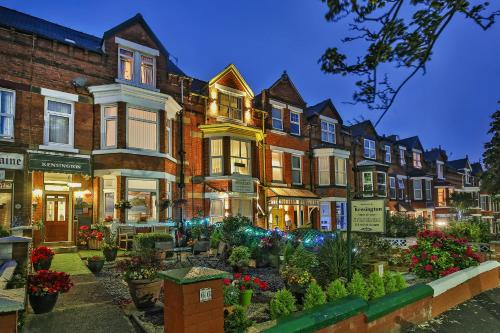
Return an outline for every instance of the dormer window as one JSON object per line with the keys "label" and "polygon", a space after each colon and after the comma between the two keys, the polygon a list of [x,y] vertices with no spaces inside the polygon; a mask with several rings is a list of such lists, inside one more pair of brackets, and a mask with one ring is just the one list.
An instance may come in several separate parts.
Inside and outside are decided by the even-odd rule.
{"label": "dormer window", "polygon": [[464,172],[464,178],[465,184],[470,184],[470,175],[469,170],[465,169]]}
{"label": "dormer window", "polygon": [[283,110],[275,107],[273,107],[272,110],[272,125],[273,129],[280,130],[280,131],[283,130]]}
{"label": "dormer window", "polygon": [[421,159],[421,153],[416,151],[413,151],[413,167],[418,168],[418,169],[422,168]]}
{"label": "dormer window", "polygon": [[134,64],[134,52],[126,49],[120,48],[119,52],[120,56],[120,69],[119,67],[120,78],[126,80],[131,81],[133,80]]}
{"label": "dormer window", "polygon": [[391,163],[391,146],[389,145],[385,145],[385,162],[387,163]]}
{"label": "dormer window", "polygon": [[118,45],[118,82],[127,83],[147,88],[156,88],[156,57],[159,56],[159,51],[146,46],[122,39],[123,38],[116,37],[116,42]]}
{"label": "dormer window", "polygon": [[376,157],[375,141],[373,140],[368,139],[364,139],[364,157],[372,159],[375,159]]}
{"label": "dormer window", "polygon": [[154,58],[149,56],[141,55],[141,83],[147,85],[153,85],[154,83]]}
{"label": "dormer window", "polygon": [[218,97],[219,111],[219,115],[225,117],[234,119],[242,121],[242,97],[238,96],[230,95],[219,91]]}
{"label": "dormer window", "polygon": [[321,120],[321,140],[324,142],[331,143],[335,144],[335,125],[333,122],[329,122],[325,120]]}
{"label": "dormer window", "polygon": [[440,179],[444,179],[444,164],[442,162],[436,161],[437,173],[437,178]]}

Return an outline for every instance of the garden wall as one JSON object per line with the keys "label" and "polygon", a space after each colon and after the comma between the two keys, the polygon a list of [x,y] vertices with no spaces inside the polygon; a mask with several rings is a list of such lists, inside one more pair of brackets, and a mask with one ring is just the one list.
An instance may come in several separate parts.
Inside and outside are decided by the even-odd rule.
{"label": "garden wall", "polygon": [[397,332],[404,328],[424,322],[457,305],[464,302],[478,294],[493,288],[500,287],[500,263],[493,261],[487,261],[476,267],[468,268],[427,284],[419,284],[385,296],[371,302],[367,302],[355,296],[350,296],[336,302],[326,304],[311,310],[296,313],[281,320],[274,326],[264,331],[268,333],[287,332],[312,332],[331,333],[342,332],[365,333]]}

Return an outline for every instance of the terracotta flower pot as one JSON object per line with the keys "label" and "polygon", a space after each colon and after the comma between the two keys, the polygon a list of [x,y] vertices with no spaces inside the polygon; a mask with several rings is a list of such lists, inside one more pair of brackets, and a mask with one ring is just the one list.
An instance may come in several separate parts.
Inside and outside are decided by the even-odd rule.
{"label": "terracotta flower pot", "polygon": [[99,273],[102,269],[104,265],[105,260],[103,259],[101,260],[89,260],[87,265],[90,271],[91,271],[94,273]]}
{"label": "terracotta flower pot", "polygon": [[156,302],[159,298],[162,284],[163,281],[159,279],[154,279],[152,280],[131,280],[127,281],[130,293],[133,301],[137,309],[145,309],[154,306]]}
{"label": "terracotta flower pot", "polygon": [[40,295],[42,296],[33,295],[29,294],[29,302],[35,314],[40,314],[50,312],[52,311],[57,301],[59,293],[53,293],[55,294]]}
{"label": "terracotta flower pot", "polygon": [[43,270],[47,270],[50,269],[51,264],[52,260],[53,257],[49,257],[49,258],[37,261],[36,263],[33,263],[33,267],[35,271]]}
{"label": "terracotta flower pot", "polygon": [[103,250],[103,254],[107,262],[111,262],[115,260],[117,256],[118,250],[118,248],[104,248]]}
{"label": "terracotta flower pot", "polygon": [[102,245],[102,241],[101,241],[94,239],[90,239],[88,243],[88,248],[92,250],[96,250],[100,249]]}
{"label": "terracotta flower pot", "polygon": [[253,294],[253,290],[251,289],[246,289],[248,290],[240,291],[240,305],[246,307],[249,305],[250,305]]}

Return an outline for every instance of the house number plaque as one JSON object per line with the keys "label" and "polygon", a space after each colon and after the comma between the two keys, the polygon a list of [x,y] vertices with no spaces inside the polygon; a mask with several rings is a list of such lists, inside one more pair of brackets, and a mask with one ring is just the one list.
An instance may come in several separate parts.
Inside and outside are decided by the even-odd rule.
{"label": "house number plaque", "polygon": [[200,290],[200,302],[206,302],[212,300],[212,289],[210,288],[203,288],[201,289]]}

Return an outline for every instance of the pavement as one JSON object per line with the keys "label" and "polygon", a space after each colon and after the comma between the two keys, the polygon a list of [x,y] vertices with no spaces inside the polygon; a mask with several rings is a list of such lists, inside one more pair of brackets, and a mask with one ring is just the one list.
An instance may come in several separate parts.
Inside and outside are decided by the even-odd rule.
{"label": "pavement", "polygon": [[89,332],[98,333],[111,333],[115,332],[126,333],[137,333],[135,329],[119,307],[111,303],[111,298],[102,286],[82,262],[78,254],[74,253],[56,254],[50,270],[62,271],[62,269],[71,275],[74,286],[68,293],[61,294],[53,311],[49,313],[36,315],[32,311],[30,306],[27,314],[23,331],[27,333],[47,333],[52,332],[63,333],[67,332],[74,333],[85,333]]}
{"label": "pavement", "polygon": [[427,333],[431,332],[442,333],[500,333],[500,288],[496,288],[478,295],[470,300],[455,307],[435,318],[427,322],[411,328],[405,332],[411,333]]}

